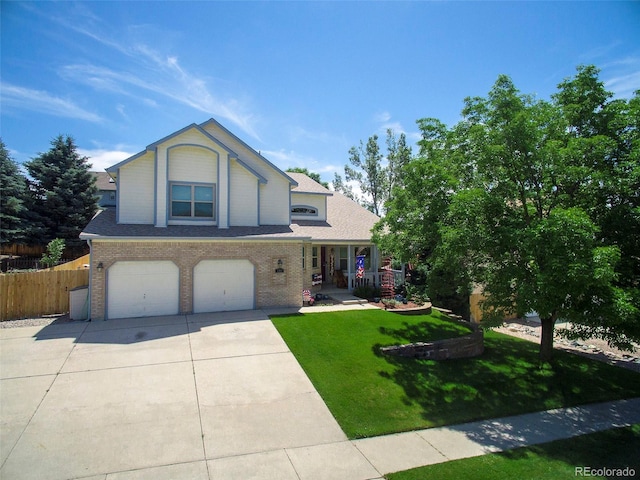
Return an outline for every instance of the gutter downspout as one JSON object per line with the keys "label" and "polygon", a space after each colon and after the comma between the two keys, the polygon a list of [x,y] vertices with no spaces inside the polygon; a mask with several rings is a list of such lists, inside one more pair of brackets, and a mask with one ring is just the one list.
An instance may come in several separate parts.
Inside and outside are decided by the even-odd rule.
{"label": "gutter downspout", "polygon": [[91,321],[91,301],[92,285],[93,265],[93,261],[92,246],[91,239],[87,239],[86,241],[89,247],[90,253],[90,258],[89,267],[90,271],[89,278],[88,301],[88,307],[87,321]]}

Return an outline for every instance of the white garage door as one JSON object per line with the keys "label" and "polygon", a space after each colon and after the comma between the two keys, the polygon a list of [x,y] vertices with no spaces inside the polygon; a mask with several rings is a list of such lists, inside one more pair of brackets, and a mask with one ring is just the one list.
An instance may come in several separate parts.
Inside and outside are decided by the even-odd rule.
{"label": "white garage door", "polygon": [[194,313],[223,311],[246,310],[255,309],[254,266],[249,260],[204,260],[195,265],[193,278],[194,284]]}
{"label": "white garage door", "polygon": [[107,294],[107,319],[121,318],[168,315],[176,315],[179,310],[179,269],[172,261],[124,261],[115,263],[108,269]]}

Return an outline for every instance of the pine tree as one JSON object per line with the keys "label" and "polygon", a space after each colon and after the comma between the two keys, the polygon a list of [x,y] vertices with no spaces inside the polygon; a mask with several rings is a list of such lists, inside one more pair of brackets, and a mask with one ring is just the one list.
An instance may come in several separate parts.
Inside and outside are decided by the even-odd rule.
{"label": "pine tree", "polygon": [[0,243],[7,244],[24,242],[27,235],[26,231],[27,227],[25,216],[27,209],[25,202],[25,198],[27,194],[27,185],[25,177],[21,173],[17,164],[10,156],[4,144],[0,139]]}
{"label": "pine tree", "polygon": [[94,177],[90,172],[91,165],[86,157],[80,156],[72,137],[59,135],[51,143],[51,149],[28,162],[25,165],[32,179],[30,191],[33,202],[31,209],[35,217],[34,222],[39,223],[44,227],[39,240],[45,244],[55,238],[65,239],[68,245],[77,245],[81,242],[77,237],[96,212],[97,206],[97,190]]}

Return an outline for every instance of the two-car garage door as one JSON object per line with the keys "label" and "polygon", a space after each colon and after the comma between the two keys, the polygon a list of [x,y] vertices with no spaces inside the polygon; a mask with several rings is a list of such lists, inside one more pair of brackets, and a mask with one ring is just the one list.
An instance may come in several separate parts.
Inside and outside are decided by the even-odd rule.
{"label": "two-car garage door", "polygon": [[[180,287],[178,267],[172,261],[118,261],[108,269],[107,290],[107,318],[113,319],[118,318],[169,315],[176,315],[179,311],[179,297]],[[198,263],[193,271],[193,312],[207,312],[251,309],[255,308],[255,299],[254,265],[247,260],[205,260]]]}

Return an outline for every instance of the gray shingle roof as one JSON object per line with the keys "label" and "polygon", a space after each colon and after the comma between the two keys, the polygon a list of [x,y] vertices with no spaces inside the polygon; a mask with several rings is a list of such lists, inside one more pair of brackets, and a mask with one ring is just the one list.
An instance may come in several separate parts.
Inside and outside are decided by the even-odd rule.
{"label": "gray shingle roof", "polygon": [[116,210],[111,208],[98,213],[87,226],[81,234],[81,238],[85,239],[98,238],[128,238],[132,237],[145,238],[155,238],[159,239],[166,238],[218,238],[222,239],[231,238],[257,237],[290,238],[298,237],[290,226],[231,227],[226,229],[221,229],[216,226],[208,226],[172,225],[162,228],[158,228],[151,224],[117,224],[116,219]]}
{"label": "gray shingle roof", "polygon": [[[82,232],[81,238],[86,239],[109,238],[127,238],[172,239],[180,238],[243,239],[310,239],[315,242],[332,243],[369,243],[372,229],[379,217],[338,192],[331,192],[302,174],[290,174],[299,185],[300,193],[307,192],[308,187],[317,190],[309,193],[327,193],[327,221],[298,220],[290,225],[265,225],[257,227],[231,227],[223,230],[215,226],[203,226],[171,225],[160,229],[153,225],[141,224],[117,224],[115,209],[108,209],[97,214]],[[309,185],[306,179],[317,186]]]}
{"label": "gray shingle roof", "polygon": [[326,242],[333,241],[337,242],[352,241],[369,242],[371,237],[371,230],[380,218],[347,197],[337,192],[332,192],[332,196],[327,197],[327,222],[296,221],[297,225],[291,227],[297,227],[296,231],[315,240]]}
{"label": "gray shingle roof", "polygon": [[290,190],[296,193],[306,193],[323,194],[329,196],[333,194],[332,192],[321,185],[306,175],[301,173],[291,172],[286,173],[299,184]]}
{"label": "gray shingle roof", "polygon": [[96,186],[98,190],[107,191],[116,191],[116,185],[115,183],[108,173],[104,172],[89,172],[96,177]]}

